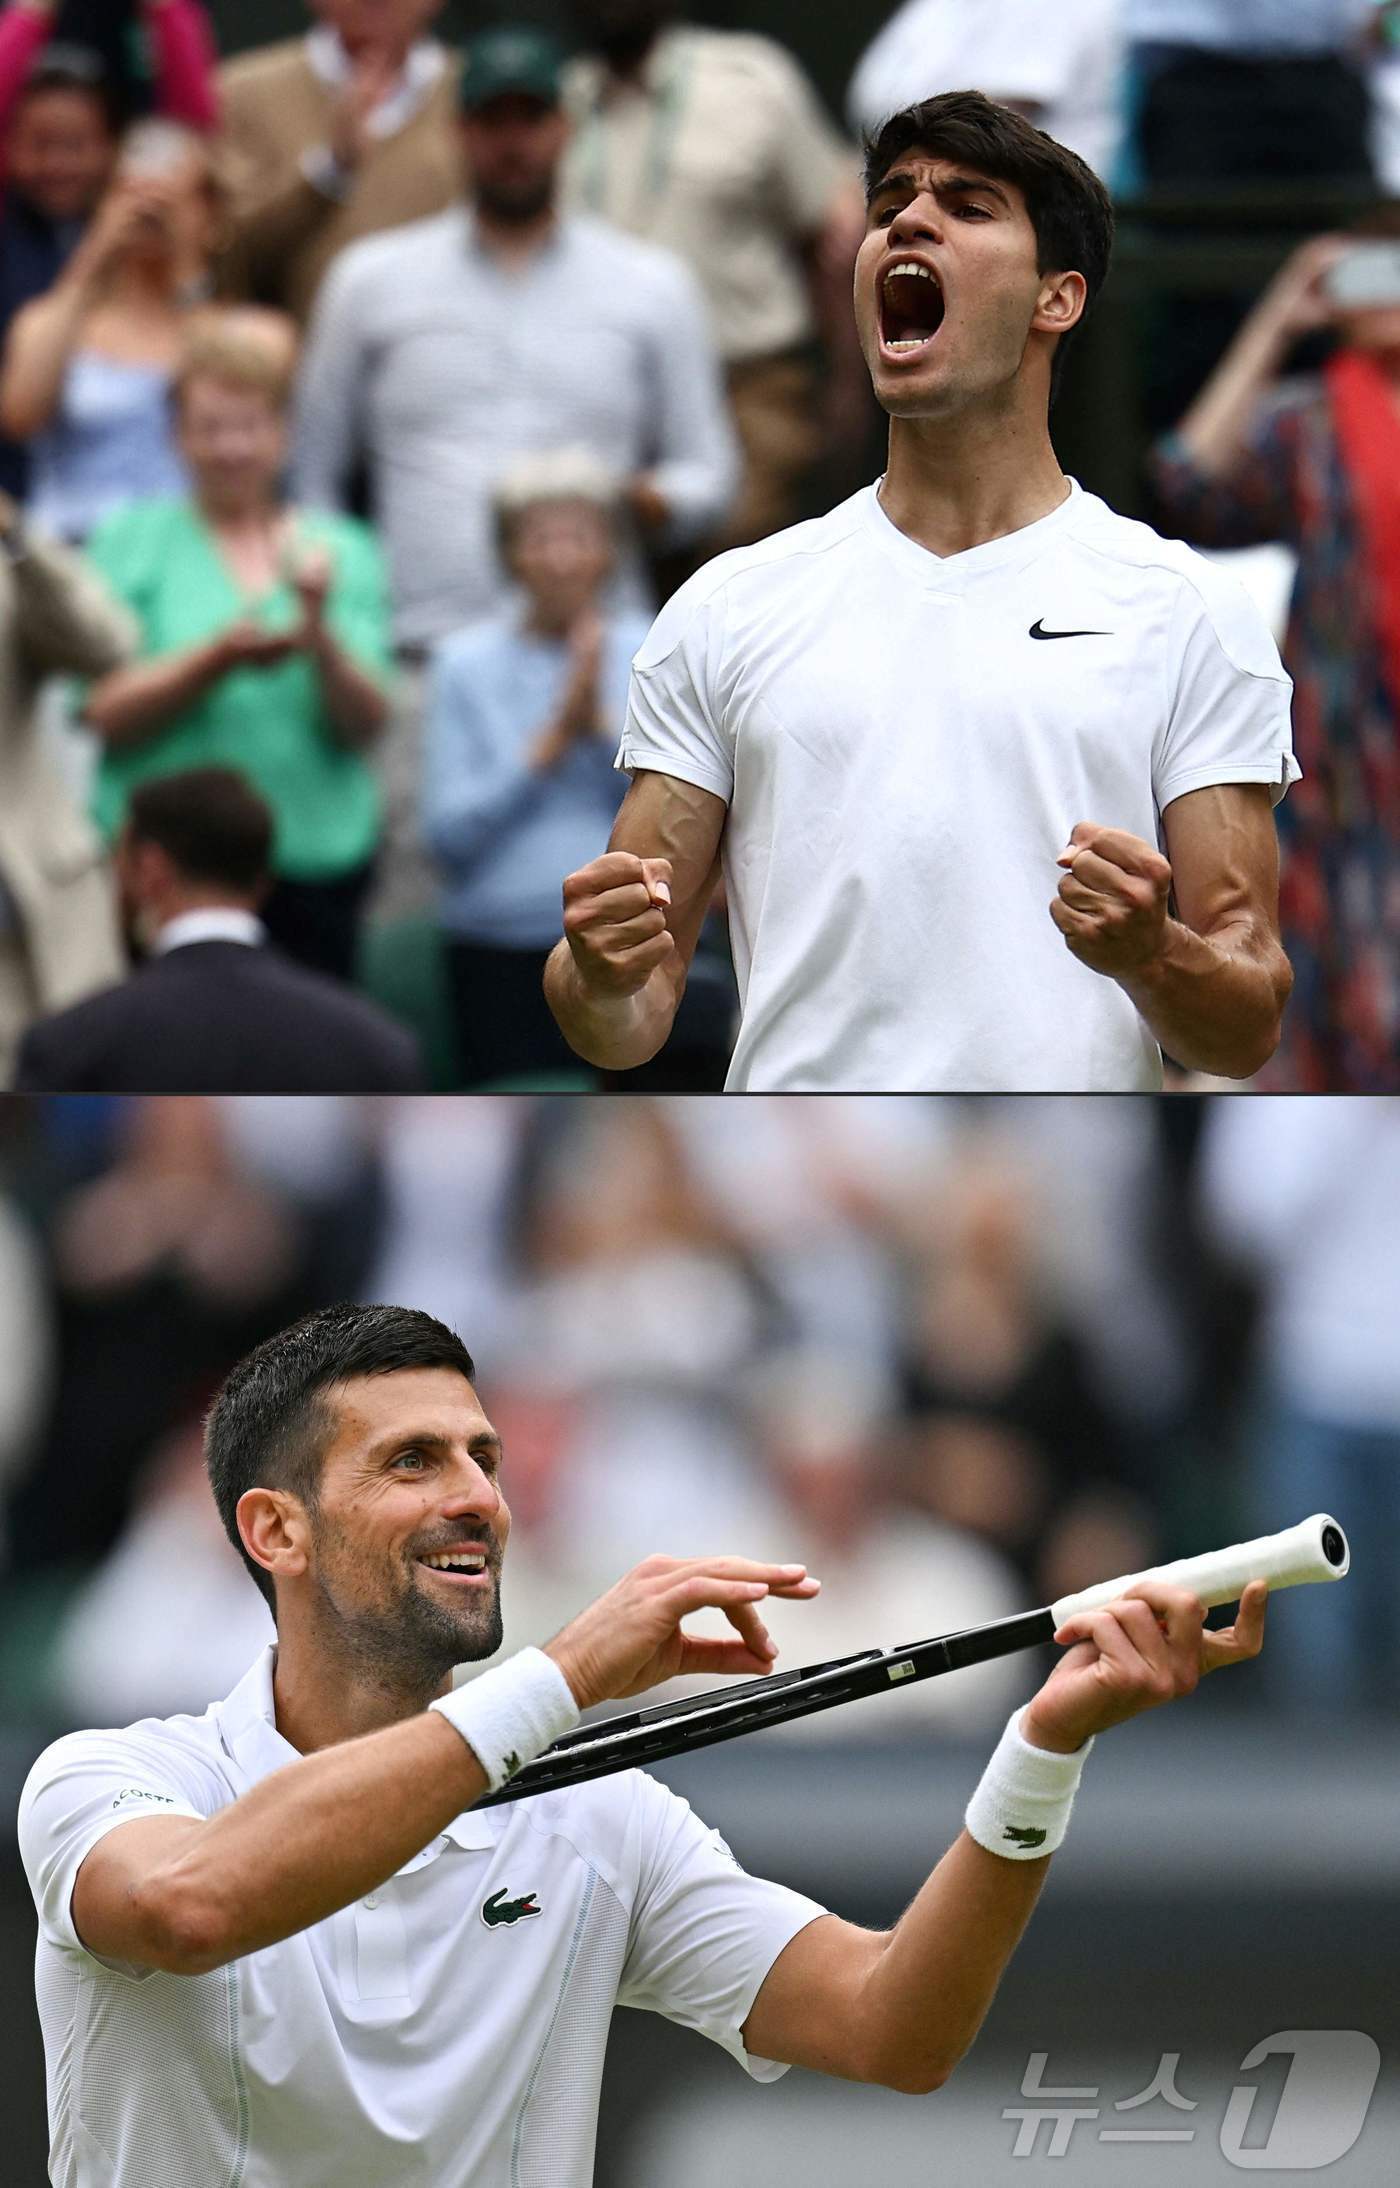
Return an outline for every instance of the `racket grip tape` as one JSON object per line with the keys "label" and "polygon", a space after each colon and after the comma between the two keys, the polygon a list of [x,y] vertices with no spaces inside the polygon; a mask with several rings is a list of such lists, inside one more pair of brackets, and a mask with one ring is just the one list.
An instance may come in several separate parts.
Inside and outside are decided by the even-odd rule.
{"label": "racket grip tape", "polygon": [[1102,1607],[1144,1579],[1162,1580],[1189,1589],[1209,1608],[1237,1601],[1250,1580],[1264,1580],[1275,1589],[1308,1583],[1339,1580],[1350,1570],[1350,1550],[1343,1529],[1327,1514],[1316,1514],[1289,1530],[1124,1576],[1063,1597],[1050,1606],[1058,1628],[1077,1614]]}

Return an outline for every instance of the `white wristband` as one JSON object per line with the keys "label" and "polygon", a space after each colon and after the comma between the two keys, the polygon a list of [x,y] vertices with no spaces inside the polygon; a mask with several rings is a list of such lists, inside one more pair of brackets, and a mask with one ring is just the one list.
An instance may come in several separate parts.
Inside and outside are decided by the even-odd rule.
{"label": "white wristband", "polygon": [[490,1791],[496,1792],[527,1763],[580,1721],[580,1711],[563,1671],[545,1652],[532,1646],[428,1705],[446,1717],[474,1752],[488,1776]]}
{"label": "white wristband", "polygon": [[986,1850],[1009,1860],[1038,1860],[1054,1852],[1063,1842],[1084,1763],[1094,1743],[1091,1737],[1081,1748],[1068,1755],[1049,1752],[1027,1742],[1020,1730],[1021,1707],[1013,1714],[965,1813],[967,1832]]}

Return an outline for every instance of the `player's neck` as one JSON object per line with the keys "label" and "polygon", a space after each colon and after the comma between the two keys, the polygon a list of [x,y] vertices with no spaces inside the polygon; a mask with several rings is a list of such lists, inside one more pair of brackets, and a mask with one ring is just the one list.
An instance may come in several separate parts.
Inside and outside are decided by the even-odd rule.
{"label": "player's neck", "polygon": [[274,1672],[274,1713],[277,1730],[303,1756],[411,1718],[450,1687],[450,1675],[409,1693],[390,1680],[359,1676],[342,1662],[324,1659],[318,1652],[290,1645],[288,1636],[279,1636]]}
{"label": "player's neck", "polygon": [[959,554],[1023,528],[1052,513],[1064,501],[1068,487],[1042,420],[1022,429],[1003,415],[978,422],[965,416],[945,421],[893,419],[887,471],[880,493],[881,508],[901,532],[941,558]]}

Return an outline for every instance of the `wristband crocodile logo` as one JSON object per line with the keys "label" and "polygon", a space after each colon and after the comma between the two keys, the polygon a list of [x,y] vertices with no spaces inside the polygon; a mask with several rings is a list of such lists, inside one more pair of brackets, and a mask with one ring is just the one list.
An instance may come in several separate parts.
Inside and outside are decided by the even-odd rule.
{"label": "wristband crocodile logo", "polygon": [[483,1904],[481,1911],[482,1918],[488,1927],[507,1925],[512,1926],[522,1919],[541,1914],[543,1910],[535,1901],[534,1891],[514,1900],[507,1899],[503,1888],[492,1894]]}
{"label": "wristband crocodile logo", "polygon": [[1003,1838],[1020,1846],[1032,1849],[1037,1848],[1043,1844],[1047,1835],[1046,1830],[1038,1828],[1022,1828],[1009,1826],[1004,1829]]}

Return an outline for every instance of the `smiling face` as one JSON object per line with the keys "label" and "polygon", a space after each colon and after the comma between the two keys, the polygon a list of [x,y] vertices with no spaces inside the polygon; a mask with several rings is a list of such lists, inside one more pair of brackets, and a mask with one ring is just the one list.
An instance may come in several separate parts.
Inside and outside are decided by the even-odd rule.
{"label": "smiling face", "polygon": [[180,393],[177,416],[179,446],[203,503],[228,514],[251,508],[271,497],[286,460],[288,435],[285,418],[270,396],[257,388],[233,384],[211,373],[189,377]]}
{"label": "smiling face", "polygon": [[567,628],[594,603],[612,571],[615,555],[611,522],[605,510],[580,498],[537,503],[519,514],[510,527],[506,557],[512,573],[525,592],[538,619],[551,627]]}
{"label": "smiling face", "polygon": [[6,152],[9,178],[47,219],[60,222],[86,219],[92,214],[110,180],[118,146],[100,99],[87,89],[56,85],[32,90],[21,103],[11,124]]}
{"label": "smiling face", "polygon": [[1082,315],[1086,283],[1078,273],[1039,273],[1036,234],[1020,189],[947,159],[915,149],[900,157],[876,187],[868,206],[867,232],[855,266],[855,304],[860,337],[880,405],[894,418],[937,418],[953,415],[971,404],[1011,390],[1019,379],[1041,378],[1046,401],[1055,340]]}
{"label": "smiling face", "polygon": [[[492,1655],[501,1643],[500,1575],[511,1516],[499,1489],[500,1444],[471,1385],[454,1369],[433,1367],[358,1377],[322,1393],[330,1432],[322,1451],[319,1496],[313,1511],[279,1492],[249,1491],[238,1508],[274,1495],[289,1513],[291,1548],[278,1547],[279,1617],[295,1592],[307,1604],[320,1637],[349,1663],[404,1686],[437,1684],[455,1664]],[[447,1555],[458,1561],[451,1570],[427,1562]]]}

